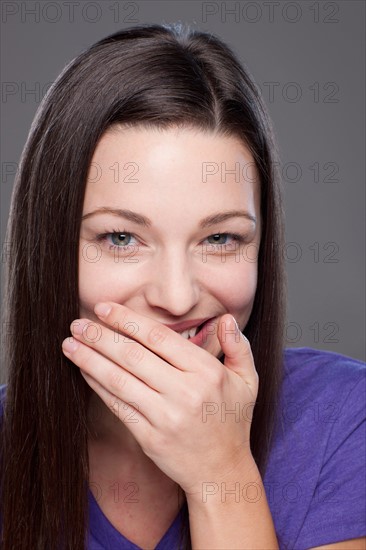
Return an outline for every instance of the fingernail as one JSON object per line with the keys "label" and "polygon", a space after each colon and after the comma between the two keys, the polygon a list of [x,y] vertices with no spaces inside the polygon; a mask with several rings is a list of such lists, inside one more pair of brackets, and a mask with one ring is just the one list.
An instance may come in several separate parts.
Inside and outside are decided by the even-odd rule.
{"label": "fingernail", "polygon": [[71,353],[75,352],[78,348],[79,347],[79,343],[74,339],[66,338],[62,343],[62,349],[67,353]]}
{"label": "fingernail", "polygon": [[75,320],[71,323],[70,328],[71,332],[76,335],[82,335],[84,326],[85,326],[85,322],[83,323],[80,319],[76,319],[78,320]]}
{"label": "fingernail", "polygon": [[105,317],[109,314],[112,309],[112,306],[108,304],[104,303],[97,303],[94,309],[94,311],[97,315],[101,317]]}
{"label": "fingernail", "polygon": [[238,324],[235,318],[233,316],[233,318],[235,322],[236,328],[238,332],[243,338],[246,341],[248,341],[247,337],[244,334],[240,329]]}

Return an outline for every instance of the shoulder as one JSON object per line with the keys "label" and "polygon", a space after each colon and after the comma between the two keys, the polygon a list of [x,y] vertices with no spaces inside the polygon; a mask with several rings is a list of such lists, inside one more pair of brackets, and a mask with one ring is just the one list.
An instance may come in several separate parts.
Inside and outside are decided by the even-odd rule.
{"label": "shoulder", "polygon": [[366,364],[362,361],[333,352],[308,348],[289,348],[284,350],[284,376],[277,411],[277,440],[282,448],[282,443],[291,441],[292,448],[311,450],[311,455],[317,454],[319,459],[323,448],[325,460],[348,434],[365,420],[366,398]]}
{"label": "shoulder", "polygon": [[332,380],[336,376],[344,381],[348,380],[350,376],[354,378],[361,378],[365,373],[366,363],[360,360],[341,354],[334,352],[305,347],[299,348],[286,348],[284,351],[284,367],[285,377],[295,377],[302,379],[315,374],[317,377],[324,378],[332,374]]}
{"label": "shoulder", "polygon": [[301,348],[285,348],[284,353],[284,375],[282,387],[282,400],[291,398],[301,402],[312,401],[318,398],[324,401],[332,402],[335,398],[338,405],[358,386],[357,394],[362,395],[362,386],[366,378],[366,365],[363,361],[333,352],[305,347]]}
{"label": "shoulder", "polygon": [[289,348],[284,351],[284,376],[276,415],[277,421],[273,444],[264,480],[267,494],[277,530],[283,546],[303,548],[365,536],[364,516],[365,510],[365,461],[366,363],[337,353],[309,348]]}

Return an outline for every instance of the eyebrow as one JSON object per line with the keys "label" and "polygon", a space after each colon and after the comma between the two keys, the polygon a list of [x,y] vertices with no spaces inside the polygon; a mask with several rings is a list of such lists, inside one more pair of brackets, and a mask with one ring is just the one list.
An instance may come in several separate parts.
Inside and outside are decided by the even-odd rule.
{"label": "eyebrow", "polygon": [[[95,215],[106,213],[112,214],[113,216],[124,218],[139,225],[150,228],[153,224],[152,222],[148,217],[133,211],[126,209],[118,209],[104,206],[98,208],[95,210],[82,216],[81,220],[83,221]],[[256,217],[245,211],[241,210],[227,210],[229,211],[216,212],[206,217],[199,222],[199,226],[203,229],[222,222],[234,217],[243,217],[256,224]]]}

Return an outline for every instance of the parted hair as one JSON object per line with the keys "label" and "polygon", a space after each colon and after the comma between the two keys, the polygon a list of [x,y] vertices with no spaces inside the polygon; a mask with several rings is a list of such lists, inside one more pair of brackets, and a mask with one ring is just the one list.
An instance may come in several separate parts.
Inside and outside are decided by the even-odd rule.
{"label": "parted hair", "polygon": [[[121,30],[97,42],[86,49],[66,66],[47,92],[38,109],[23,150],[15,180],[6,235],[9,256],[5,266],[5,285],[2,326],[10,327],[5,339],[3,355],[7,388],[1,425],[0,472],[1,491],[0,510],[2,522],[1,543],[2,550],[82,550],[87,547],[89,474],[87,409],[91,390],[79,372],[62,353],[61,342],[69,333],[70,322],[79,316],[78,275],[79,234],[88,171],[98,141],[110,125],[117,124],[163,129],[186,127],[240,138],[253,155],[260,181],[262,234],[258,257],[258,281],[252,313],[244,331],[250,342],[259,379],[259,391],[253,414],[250,445],[253,456],[263,477],[270,451],[282,378],[285,307],[285,276],[282,252],[284,232],[277,148],[270,119],[258,88],[245,65],[221,39],[213,34],[177,24],[143,24]],[[182,546],[191,548],[186,500],[183,505]]]}

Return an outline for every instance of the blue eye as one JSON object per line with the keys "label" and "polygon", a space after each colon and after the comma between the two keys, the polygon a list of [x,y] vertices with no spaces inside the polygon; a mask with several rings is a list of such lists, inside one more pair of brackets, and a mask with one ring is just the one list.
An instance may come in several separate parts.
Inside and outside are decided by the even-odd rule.
{"label": "blue eye", "polygon": [[102,241],[106,241],[109,245],[109,249],[112,250],[116,249],[121,250],[131,246],[135,246],[135,243],[131,243],[131,238],[134,238],[133,234],[128,232],[115,230],[117,231],[114,231],[97,235],[97,240],[98,242]]}
{"label": "blue eye", "polygon": [[[220,239],[225,238],[225,241],[229,236],[235,243],[240,243],[244,242],[245,238],[242,236],[237,234],[231,233],[216,233],[206,238],[209,239],[214,238],[218,238]],[[211,244],[221,246],[225,246],[229,243],[225,242],[221,242],[213,241],[215,242],[209,244]]]}
{"label": "blue eye", "polygon": [[[113,245],[117,246],[121,245],[122,247],[130,245],[131,235],[130,233],[125,233],[121,232],[123,233],[112,233],[110,234]],[[127,240],[128,242],[125,241]]]}
{"label": "blue eye", "polygon": [[[210,235],[206,240],[213,239],[215,240],[208,244],[217,246],[220,250],[221,247],[234,246],[245,242],[245,238],[243,235],[239,235],[235,233],[215,233],[214,235]],[[225,242],[221,242],[224,238]],[[229,243],[226,239],[230,239]]]}
{"label": "blue eye", "polygon": [[[120,250],[129,249],[126,247],[136,246],[136,242],[131,242],[131,239],[137,239],[132,233],[118,230],[114,230],[110,232],[97,235],[96,239],[98,242],[105,241],[109,244],[109,250]],[[219,250],[225,247],[244,243],[246,240],[246,236],[233,233],[217,233],[209,236],[204,240],[214,239],[214,241],[208,244],[216,246]],[[227,242],[228,238],[231,241]],[[226,242],[222,242],[223,239]]]}

